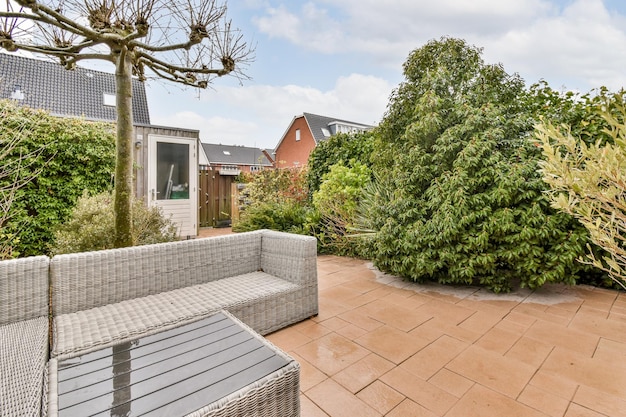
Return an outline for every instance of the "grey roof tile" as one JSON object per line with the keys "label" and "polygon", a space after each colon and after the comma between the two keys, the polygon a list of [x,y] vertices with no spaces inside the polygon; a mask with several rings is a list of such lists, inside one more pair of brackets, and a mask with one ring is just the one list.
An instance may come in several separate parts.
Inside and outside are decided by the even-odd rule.
{"label": "grey roof tile", "polygon": [[[116,107],[103,105],[103,93],[115,94],[115,74],[78,67],[70,71],[55,62],[30,58],[12,54],[0,53],[0,98],[10,98],[18,85],[23,95],[22,104],[35,108],[45,109],[58,116],[78,116],[93,120],[116,121]],[[150,125],[150,120],[146,94],[144,84],[134,78],[132,82],[133,96],[133,124]]]}
{"label": "grey roof tile", "polygon": [[232,165],[257,165],[270,166],[272,165],[263,152],[263,150],[259,148],[240,146],[202,143],[203,148],[209,162],[213,164]]}
{"label": "grey roof tile", "polygon": [[333,122],[337,122],[340,124],[348,125],[360,128],[366,130],[373,128],[373,126],[355,122],[324,116],[304,112],[303,115],[317,143],[326,140],[330,135],[325,134],[325,130],[331,133],[330,126]]}

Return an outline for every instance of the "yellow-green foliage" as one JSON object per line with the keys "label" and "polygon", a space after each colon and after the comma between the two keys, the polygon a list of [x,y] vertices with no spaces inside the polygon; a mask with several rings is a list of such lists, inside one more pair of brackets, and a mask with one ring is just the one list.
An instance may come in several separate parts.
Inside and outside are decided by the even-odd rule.
{"label": "yellow-green foliage", "polygon": [[359,162],[351,160],[348,167],[340,163],[331,166],[328,172],[323,175],[321,184],[318,190],[313,193],[313,205],[319,215],[320,222],[317,235],[322,250],[342,255],[362,256],[360,241],[350,238],[354,232],[355,220],[357,213],[357,208],[365,186],[370,182],[371,172],[367,166]]}
{"label": "yellow-green foliage", "polygon": [[313,203],[316,209],[320,212],[322,216],[339,217],[348,225],[352,225],[358,202],[363,188],[370,180],[371,173],[368,167],[358,162],[351,161],[352,167],[347,167],[342,164],[337,164],[330,167],[330,171],[323,175],[321,184],[319,190],[313,193]]}
{"label": "yellow-green foliage", "polygon": [[572,215],[578,219],[589,232],[593,242],[606,251],[607,255],[597,256],[591,249],[582,262],[589,263],[607,272],[613,280],[626,289],[626,123],[626,105],[623,92],[610,96],[599,110],[609,126],[603,130],[603,137],[590,144],[572,135],[571,130],[568,126],[555,126],[546,122],[536,126],[536,135],[540,141],[546,159],[541,165],[544,179],[551,187],[550,195],[554,207]]}
{"label": "yellow-green foliage", "polygon": [[[106,192],[93,196],[89,196],[85,193],[78,201],[68,221],[57,228],[55,235],[55,246],[52,250],[53,253],[66,253],[81,252],[114,248],[114,211],[113,197],[110,193]],[[158,207],[147,207],[141,199],[133,199],[133,220],[131,232],[134,245],[141,245],[178,240],[177,228],[170,219],[164,217]]]}

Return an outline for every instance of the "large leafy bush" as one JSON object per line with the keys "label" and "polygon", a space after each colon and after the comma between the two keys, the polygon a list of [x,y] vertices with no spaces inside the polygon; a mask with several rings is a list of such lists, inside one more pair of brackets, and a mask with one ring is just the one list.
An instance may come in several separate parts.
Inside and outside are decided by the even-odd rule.
{"label": "large leafy bush", "polygon": [[486,65],[481,59],[481,50],[457,39],[444,38],[427,44],[410,55],[404,66],[405,81],[394,92],[386,114],[379,128],[374,152],[377,158],[374,167],[378,191],[365,198],[368,225],[375,231],[369,253],[379,268],[417,281],[434,280],[444,283],[467,284],[479,283],[497,291],[507,291],[516,281],[532,289],[549,282],[574,282],[582,267],[574,261],[583,253],[587,238],[586,231],[568,215],[555,212],[544,193],[546,187],[538,173],[539,150],[529,140],[536,113],[526,103],[533,100],[525,94],[523,80],[516,75],[508,75],[500,65]]}
{"label": "large leafy bush", "polygon": [[[2,232],[14,237],[14,248],[22,256],[35,255],[47,253],[52,242],[54,228],[65,221],[83,191],[99,192],[112,187],[112,174],[115,162],[114,151],[115,143],[112,125],[75,119],[54,117],[45,112],[17,106],[11,101],[0,101],[0,129],[3,133],[3,138],[21,134],[21,141],[3,160],[3,165],[22,160],[22,170],[38,173],[32,180],[16,191],[10,209],[9,219],[2,227]],[[0,188],[10,183],[10,178],[0,178]]]}

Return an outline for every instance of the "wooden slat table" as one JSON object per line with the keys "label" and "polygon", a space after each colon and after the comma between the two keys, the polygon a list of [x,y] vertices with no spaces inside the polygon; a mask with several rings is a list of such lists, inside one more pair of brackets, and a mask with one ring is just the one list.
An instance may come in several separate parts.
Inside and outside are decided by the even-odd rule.
{"label": "wooden slat table", "polygon": [[[203,320],[115,346],[58,362],[55,386],[51,392],[56,392],[56,406],[59,416],[158,416],[219,415],[220,408],[235,407],[241,415],[299,415],[299,365],[291,358],[271,345],[228,313],[221,312]],[[244,408],[238,401],[246,401]]]}

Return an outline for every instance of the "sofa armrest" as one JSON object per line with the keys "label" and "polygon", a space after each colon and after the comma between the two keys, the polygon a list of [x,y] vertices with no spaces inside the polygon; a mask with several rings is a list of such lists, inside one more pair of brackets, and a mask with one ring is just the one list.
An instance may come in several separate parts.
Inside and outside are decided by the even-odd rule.
{"label": "sofa armrest", "polygon": [[313,286],[317,287],[317,241],[315,237],[268,230],[263,230],[262,238],[261,259],[261,266],[264,272],[301,286]]}

